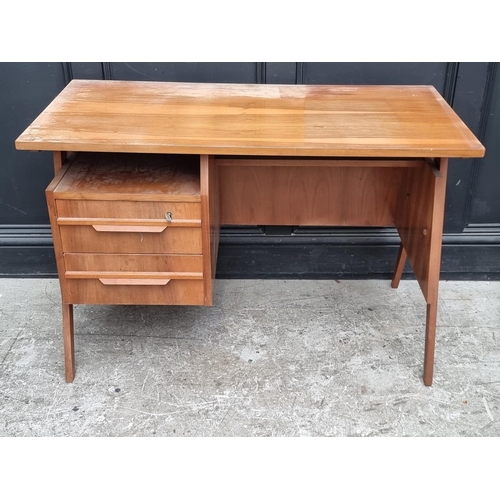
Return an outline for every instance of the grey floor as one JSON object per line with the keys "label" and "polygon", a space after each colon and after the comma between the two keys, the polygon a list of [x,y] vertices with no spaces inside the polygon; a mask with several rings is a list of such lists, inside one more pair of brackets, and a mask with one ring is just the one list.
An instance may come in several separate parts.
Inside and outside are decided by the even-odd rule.
{"label": "grey floor", "polygon": [[500,436],[500,282],[441,282],[435,374],[433,387],[424,387],[422,379],[425,304],[416,281],[403,281],[398,290],[391,289],[388,281],[263,281],[217,280],[214,307],[75,306],[75,327],[77,374],[73,384],[64,383],[64,375],[58,281],[44,279],[1,279],[0,284],[0,436]]}

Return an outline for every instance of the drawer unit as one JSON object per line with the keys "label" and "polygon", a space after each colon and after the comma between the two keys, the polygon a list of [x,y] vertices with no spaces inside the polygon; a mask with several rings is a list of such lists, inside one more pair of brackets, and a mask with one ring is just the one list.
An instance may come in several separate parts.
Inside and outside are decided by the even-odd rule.
{"label": "drawer unit", "polygon": [[80,153],[71,163],[53,190],[54,212],[51,218],[59,240],[63,267],[62,280],[63,300],[69,303],[116,304],[204,304],[206,300],[204,274],[199,158],[158,155],[133,155]]}

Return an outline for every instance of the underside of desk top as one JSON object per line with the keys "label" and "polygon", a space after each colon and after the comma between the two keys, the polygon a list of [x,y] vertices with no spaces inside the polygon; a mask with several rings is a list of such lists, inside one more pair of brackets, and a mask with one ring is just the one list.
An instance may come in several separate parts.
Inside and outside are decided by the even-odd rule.
{"label": "underside of desk top", "polygon": [[486,150],[433,86],[354,86],[210,84],[72,80],[67,86],[16,141],[16,148],[26,150],[82,151],[232,155],[312,156],[334,157],[483,157]]}

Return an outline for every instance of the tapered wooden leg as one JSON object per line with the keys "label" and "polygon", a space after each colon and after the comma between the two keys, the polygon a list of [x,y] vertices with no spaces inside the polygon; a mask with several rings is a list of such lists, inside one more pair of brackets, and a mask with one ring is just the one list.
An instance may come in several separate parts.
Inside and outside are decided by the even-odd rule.
{"label": "tapered wooden leg", "polygon": [[398,288],[400,282],[407,257],[406,249],[405,251],[403,244],[400,244],[398,255],[394,272],[391,283],[391,288]]}
{"label": "tapered wooden leg", "polygon": [[75,367],[74,344],[73,308],[73,304],[66,304],[62,303],[63,332],[64,349],[65,363],[65,370],[66,382],[73,382],[75,375]]}
{"label": "tapered wooden leg", "polygon": [[423,380],[426,386],[432,385],[433,377],[436,333],[437,313],[437,302],[427,304],[426,331],[425,340],[424,372]]}
{"label": "tapered wooden leg", "polygon": [[[427,307],[425,342],[424,374],[423,378],[424,384],[428,386],[432,384],[433,374],[439,281],[440,275],[442,240],[448,159],[439,157],[421,168],[404,169],[400,194],[394,216],[394,221],[413,271],[424,296]],[[393,280],[393,286],[397,286],[401,273],[403,262],[402,254],[400,252]]]}

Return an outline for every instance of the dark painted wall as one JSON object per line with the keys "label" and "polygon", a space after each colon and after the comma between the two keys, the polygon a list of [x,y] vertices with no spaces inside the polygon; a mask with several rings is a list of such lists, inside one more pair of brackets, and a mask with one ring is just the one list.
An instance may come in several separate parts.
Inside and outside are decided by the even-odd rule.
{"label": "dark painted wall", "polygon": [[[487,148],[484,160],[451,160],[448,182],[442,269],[442,277],[453,279],[500,279],[500,140],[500,78],[496,63],[171,63],[98,63],[0,63],[0,276],[55,276],[55,267],[44,193],[52,175],[51,154],[15,151],[14,142],[17,137],[72,78],[208,82],[314,84],[430,84],[435,86]],[[386,277],[391,273],[399,239],[393,229],[261,227],[223,228],[218,269],[218,277],[308,277],[323,278],[344,276],[353,278]]]}

